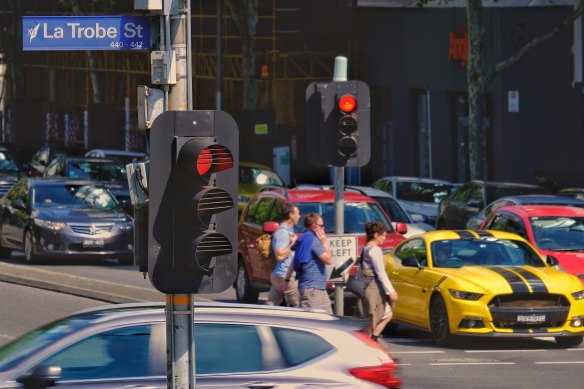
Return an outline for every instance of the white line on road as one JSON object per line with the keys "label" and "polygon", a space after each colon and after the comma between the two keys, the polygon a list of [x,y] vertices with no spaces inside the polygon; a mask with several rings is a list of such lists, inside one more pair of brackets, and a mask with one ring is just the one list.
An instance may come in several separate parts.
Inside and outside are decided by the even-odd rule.
{"label": "white line on road", "polygon": [[439,366],[458,365],[515,365],[515,362],[463,362],[449,362],[447,363],[430,363],[427,365],[434,366]]}
{"label": "white line on road", "polygon": [[584,361],[551,361],[547,362],[533,362],[536,364],[575,364],[584,364]]}
{"label": "white line on road", "polygon": [[391,352],[392,356],[394,354],[443,354],[446,352],[444,351],[393,351]]}
{"label": "white line on road", "polygon": [[548,350],[542,349],[533,349],[535,350],[527,349],[520,349],[518,350],[466,350],[463,352],[468,353],[500,353],[503,351],[504,353],[513,352],[544,352]]}

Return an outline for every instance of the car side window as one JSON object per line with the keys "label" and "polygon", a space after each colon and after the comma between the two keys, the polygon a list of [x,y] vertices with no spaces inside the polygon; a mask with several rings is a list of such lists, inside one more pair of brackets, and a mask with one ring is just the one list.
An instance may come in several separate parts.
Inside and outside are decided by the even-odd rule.
{"label": "car side window", "polygon": [[471,188],[467,186],[468,187],[463,187],[459,190],[455,192],[453,196],[453,200],[462,202],[466,202],[468,200],[470,193]]}
{"label": "car side window", "polygon": [[64,161],[62,159],[58,158],[49,163],[49,164],[46,169],[44,174],[47,176],[61,176],[64,165]]}
{"label": "car side window", "polygon": [[195,355],[196,359],[196,374],[240,373],[266,370],[262,352],[264,348],[257,329],[254,325],[208,324],[196,324],[194,329],[196,349]]}
{"label": "car side window", "polygon": [[483,203],[482,190],[479,186],[473,188],[472,189],[469,194],[467,201],[472,200],[478,201],[481,205]]}
{"label": "car side window", "polygon": [[515,234],[519,235],[525,239],[529,239],[528,238],[525,227],[522,221],[521,220],[517,220],[513,218],[510,218],[506,229],[507,232],[515,233]]}
{"label": "car side window", "polygon": [[62,381],[75,380],[90,380],[110,378],[161,376],[166,375],[165,347],[162,342],[154,338],[163,338],[165,325],[160,324],[156,337],[151,336],[154,325],[142,325],[119,328],[91,335],[71,345],[42,361],[40,365],[59,366],[62,370]]}
{"label": "car side window", "polygon": [[271,198],[261,198],[253,215],[249,220],[250,222],[255,224],[262,225],[265,221],[269,221],[269,216],[270,218],[272,208],[275,201],[275,199]]}
{"label": "car side window", "polygon": [[245,222],[253,223],[255,216],[256,211],[260,201],[260,199],[251,199],[248,206],[248,210],[246,216]]}
{"label": "car side window", "polygon": [[284,218],[283,209],[283,205],[280,201],[275,201],[270,215],[269,217],[269,221],[274,221],[279,222],[283,220]]}
{"label": "car side window", "polygon": [[506,229],[508,219],[505,216],[501,215],[496,215],[486,224],[486,228],[489,229],[501,231],[505,231]]}
{"label": "car side window", "polygon": [[427,252],[424,240],[422,239],[412,239],[399,247],[396,252],[396,256],[402,261],[406,258],[414,255],[422,266],[427,266],[428,262],[427,257]]}
{"label": "car side window", "polygon": [[284,328],[274,328],[273,333],[282,351],[287,367],[296,366],[318,357],[332,350],[333,346],[325,340],[318,336],[308,332]]}

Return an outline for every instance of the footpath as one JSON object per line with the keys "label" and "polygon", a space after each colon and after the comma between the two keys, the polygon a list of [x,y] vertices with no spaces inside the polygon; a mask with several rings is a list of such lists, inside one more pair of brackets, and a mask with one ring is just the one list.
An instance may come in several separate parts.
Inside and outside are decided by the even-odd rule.
{"label": "footpath", "polygon": [[22,285],[69,294],[110,303],[124,303],[150,301],[164,301],[165,295],[157,290],[84,277],[55,272],[30,266],[21,266],[8,263],[0,262],[0,282],[4,282]]}

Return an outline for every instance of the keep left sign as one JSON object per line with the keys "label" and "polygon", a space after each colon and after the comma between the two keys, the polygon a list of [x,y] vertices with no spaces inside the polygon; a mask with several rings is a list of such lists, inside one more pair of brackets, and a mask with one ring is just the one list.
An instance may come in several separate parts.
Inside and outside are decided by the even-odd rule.
{"label": "keep left sign", "polygon": [[148,19],[135,16],[23,16],[23,51],[72,50],[150,50],[150,23]]}

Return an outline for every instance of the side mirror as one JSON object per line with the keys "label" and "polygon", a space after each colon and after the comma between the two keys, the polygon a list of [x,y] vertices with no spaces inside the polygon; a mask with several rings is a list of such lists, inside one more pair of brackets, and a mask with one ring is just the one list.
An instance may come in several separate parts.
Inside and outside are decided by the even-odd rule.
{"label": "side mirror", "polygon": [[557,266],[559,263],[558,259],[554,256],[548,255],[546,259],[546,263],[550,266]]}
{"label": "side mirror", "polygon": [[277,222],[271,221],[267,221],[269,222],[264,222],[262,228],[263,232],[268,233],[272,233],[276,231],[279,228],[279,224]]}
{"label": "side mirror", "polygon": [[412,255],[410,255],[402,260],[402,265],[405,266],[410,267],[414,267],[421,268],[421,267],[418,260],[416,256]]}
{"label": "side mirror", "polygon": [[57,380],[61,379],[61,373],[62,369],[58,366],[51,366],[39,365],[34,368],[31,373],[19,376],[16,381],[21,384],[27,389],[44,389],[48,387],[54,386]]}
{"label": "side mirror", "polygon": [[19,199],[15,200],[14,199],[11,203],[11,206],[16,209],[21,210],[26,210],[26,207],[23,201]]}
{"label": "side mirror", "polygon": [[400,222],[398,222],[396,226],[396,230],[398,233],[403,235],[404,234],[408,232],[407,226],[406,223]]}
{"label": "side mirror", "polygon": [[411,219],[416,223],[421,223],[425,221],[425,217],[419,214],[410,214]]}

